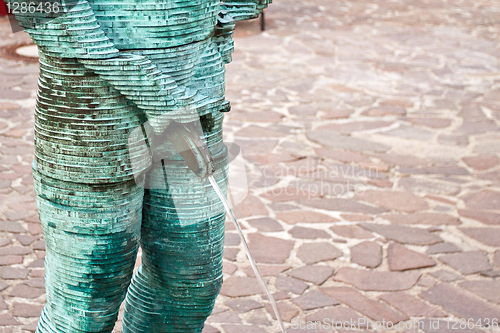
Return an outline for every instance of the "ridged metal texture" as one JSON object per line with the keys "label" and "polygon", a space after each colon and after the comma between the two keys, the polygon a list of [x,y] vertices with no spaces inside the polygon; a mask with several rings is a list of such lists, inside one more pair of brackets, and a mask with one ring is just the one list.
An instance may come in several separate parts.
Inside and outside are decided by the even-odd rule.
{"label": "ridged metal texture", "polygon": [[[36,333],[111,332],[117,317],[120,304],[125,298],[124,333],[178,332],[201,332],[206,318],[211,312],[222,283],[222,261],[225,215],[223,207],[209,183],[190,171],[169,142],[158,142],[152,137],[130,139],[129,134],[147,121],[157,136],[173,121],[184,123],[201,120],[205,141],[215,160],[217,182],[225,191],[227,183],[227,151],[222,141],[222,114],[230,109],[224,95],[224,65],[232,60],[234,20],[257,17],[268,1],[236,1],[220,4],[217,0],[155,1],[134,0],[110,2],[102,0],[71,0],[60,4],[60,14],[34,12],[15,15],[21,26],[29,33],[40,52],[40,77],[35,112],[35,157],[33,171],[37,204],[46,244],[46,277],[47,302],[40,319]],[[158,162],[144,157],[139,178],[130,163],[147,155],[151,146],[169,158]],[[143,251],[141,267],[133,274],[139,244]],[[163,189],[151,184],[165,184]],[[147,146],[140,144],[141,140],[149,142]]]}

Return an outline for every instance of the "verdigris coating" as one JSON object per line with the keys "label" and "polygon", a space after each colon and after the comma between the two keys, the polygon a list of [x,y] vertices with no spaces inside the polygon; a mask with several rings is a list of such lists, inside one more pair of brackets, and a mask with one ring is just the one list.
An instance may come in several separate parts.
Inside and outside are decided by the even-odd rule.
{"label": "verdigris coating", "polygon": [[[159,139],[170,124],[198,122],[202,125],[204,140],[214,159],[216,181],[225,190],[227,183],[227,150],[222,141],[222,117],[230,108],[224,94],[225,76],[224,64],[230,63],[233,47],[232,37],[235,21],[257,17],[270,1],[266,0],[220,2],[216,0],[124,0],[111,2],[103,0],[69,1],[58,3],[58,13],[36,11],[16,14],[16,19],[39,48],[40,72],[35,110],[35,157],[33,171],[38,210],[46,244],[45,275],[47,299],[36,333],[112,332],[121,302],[126,299],[122,333],[178,332],[201,332],[221,287],[225,213],[222,205],[208,182],[191,172],[169,142]],[[142,247],[142,265],[133,273],[138,247]],[[130,136],[135,128],[151,128],[142,135]],[[162,159],[144,158],[156,152]]]}

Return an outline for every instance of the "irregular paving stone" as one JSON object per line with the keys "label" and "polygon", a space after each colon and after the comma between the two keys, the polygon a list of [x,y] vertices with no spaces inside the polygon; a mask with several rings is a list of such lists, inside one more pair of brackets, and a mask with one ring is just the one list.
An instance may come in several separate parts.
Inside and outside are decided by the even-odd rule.
{"label": "irregular paving stone", "polygon": [[445,128],[452,124],[452,119],[436,118],[419,118],[409,117],[405,120],[412,123],[429,127],[434,128]]}
{"label": "irregular paving stone", "polygon": [[330,227],[330,231],[331,230],[338,235],[346,238],[365,239],[373,238],[375,236],[369,232],[355,225],[337,225],[339,226],[334,226]]}
{"label": "irregular paving stone", "polygon": [[369,184],[382,188],[392,188],[393,186],[393,182],[387,180],[381,179],[371,179],[370,181],[369,179]]}
{"label": "irregular paving stone", "polygon": [[481,155],[469,157],[465,157],[461,159],[468,165],[476,170],[483,171],[481,170],[486,170],[496,166],[500,165],[500,158],[498,158],[498,156],[491,154],[487,154],[485,155]]}
{"label": "irregular paving stone", "polygon": [[[490,131],[498,131],[498,127],[492,120],[468,121],[464,118],[464,123],[456,130],[465,134],[471,134],[484,133]],[[492,152],[491,148],[480,144],[475,147],[474,152],[484,152],[482,153]]]}
{"label": "irregular paving stone", "polygon": [[272,203],[268,204],[268,206],[270,209],[276,212],[277,215],[279,212],[290,211],[294,210],[299,208],[299,207],[293,204],[287,203]]}
{"label": "irregular paving stone", "polygon": [[302,310],[308,310],[340,304],[338,301],[318,291],[313,290],[299,297],[293,298],[292,301],[299,306]]}
{"label": "irregular paving stone", "polygon": [[306,243],[300,246],[297,252],[297,257],[305,263],[307,264],[311,264],[323,261],[333,260],[341,256],[342,256],[343,252],[335,247],[329,243],[324,242],[318,243]]}
{"label": "irregular paving stone", "polygon": [[301,187],[289,186],[287,187],[275,188],[261,195],[262,198],[269,200],[273,202],[287,202],[289,201],[294,202],[302,200],[310,200],[318,197],[321,195],[315,191],[308,191]]}
{"label": "irregular paving stone", "polygon": [[8,307],[4,300],[3,296],[0,295],[0,310],[4,310],[8,309]]}
{"label": "irregular paving stone", "polygon": [[406,224],[410,225],[414,224],[437,225],[459,225],[462,223],[456,217],[444,214],[430,213],[414,213],[406,215],[400,214],[393,214],[381,215],[380,217],[390,221],[392,225],[393,224]]}
{"label": "irregular paving stone", "polygon": [[[279,300],[290,299],[290,296],[288,292],[283,290],[282,290],[273,294],[273,296],[275,300]],[[268,300],[268,298],[263,296],[264,299]]]}
{"label": "irregular paving stone", "polygon": [[430,162],[420,159],[412,155],[385,154],[373,154],[371,155],[393,166],[405,166],[410,167],[430,165]]}
{"label": "irregular paving stone", "polygon": [[1,280],[0,281],[0,291],[4,290],[5,289],[10,286],[10,285]]}
{"label": "irregular paving stone", "polygon": [[291,277],[283,276],[279,276],[276,280],[276,285],[277,289],[281,289],[290,292],[297,294],[301,294],[308,288],[307,284],[297,279]]}
{"label": "irregular paving stone", "polygon": [[236,217],[239,218],[251,216],[268,215],[268,212],[265,206],[259,199],[252,195],[248,195],[238,206],[233,209]]}
{"label": "irregular paving stone", "polygon": [[403,226],[394,225],[386,225],[370,223],[364,223],[359,224],[364,228],[377,233],[389,239],[402,243],[420,245],[430,245],[438,243],[442,241],[439,237],[429,232],[428,230]]}
{"label": "irregular paving stone", "polygon": [[382,247],[378,244],[374,242],[366,241],[354,246],[350,248],[351,258],[351,262],[370,268],[374,268],[379,266],[382,262]]}
{"label": "irregular paving stone", "polygon": [[461,216],[473,219],[489,225],[500,225],[500,214],[494,213],[475,210],[467,210],[459,209],[458,212]]}
{"label": "irregular paving stone", "polygon": [[347,305],[351,308],[365,315],[374,320],[382,322],[383,320],[390,321],[395,324],[401,321],[404,321],[410,319],[406,316],[393,310],[378,302],[368,298],[352,288],[344,287],[325,287],[320,290]]}
{"label": "irregular paving stone", "polygon": [[331,238],[331,236],[327,233],[325,231],[312,228],[301,227],[299,226],[295,226],[290,230],[287,232],[292,235],[295,238],[302,239],[306,239]]}
{"label": "irregular paving stone", "polygon": [[237,120],[251,122],[264,122],[277,123],[283,120],[285,116],[276,112],[269,110],[258,112],[241,112],[244,110],[238,110],[238,112],[233,113],[231,116],[231,120]]}
{"label": "irregular paving stone", "polygon": [[422,268],[435,266],[436,262],[425,255],[411,250],[400,244],[394,243],[390,243],[388,249],[388,261],[389,267],[391,271],[401,271]]}
{"label": "irregular paving stone", "polygon": [[13,255],[23,255],[31,253],[32,251],[31,249],[27,247],[13,246],[8,246],[10,247],[6,247],[0,248],[0,256]]}
{"label": "irregular paving stone", "polygon": [[237,270],[238,266],[229,262],[225,261],[223,261],[223,271],[222,269],[223,274],[225,274],[232,275]]}
{"label": "irregular paving stone", "polygon": [[362,152],[367,151],[382,152],[386,152],[392,148],[388,145],[384,144],[359,138],[341,135],[336,133],[329,130],[315,130],[313,131],[307,131],[306,134],[309,139],[329,147],[357,151]]}
{"label": "irregular paving stone", "polygon": [[436,271],[429,273],[433,276],[443,281],[444,281],[448,282],[457,280],[462,279],[462,276],[454,273],[450,271],[444,270],[443,269],[441,270]]}
{"label": "irregular paving stone", "polygon": [[428,130],[412,126],[400,124],[398,128],[382,132],[380,134],[391,136],[399,137],[409,139],[419,140],[426,141],[430,140],[434,135],[434,133]]}
{"label": "irregular paving stone", "polygon": [[446,283],[441,283],[427,290],[421,292],[420,296],[434,304],[441,306],[446,310],[462,318],[473,319],[476,321],[480,319],[484,321],[486,318],[491,320],[500,318],[500,311],[492,305],[473,296],[458,288]]}
{"label": "irregular paving stone", "polygon": [[[284,265],[263,265],[259,264],[258,267],[260,272],[262,276],[277,276],[284,271],[290,269],[291,267],[292,266]],[[255,277],[255,274],[251,266],[247,266],[244,270],[247,276],[251,277]]]}
{"label": "irregular paving stone", "polygon": [[16,320],[12,315],[8,314],[0,314],[0,326],[14,326],[21,325],[21,323]]}
{"label": "irregular paving stone", "polygon": [[30,97],[30,93],[25,91],[15,90],[6,89],[0,88],[0,98],[5,99],[26,99]]}
{"label": "irregular paving stone", "polygon": [[[296,317],[299,312],[295,307],[287,303],[281,302],[277,302],[277,304],[278,310],[283,321],[288,322],[289,322],[295,317]],[[277,320],[276,316],[274,312],[274,311],[269,303],[265,303],[265,308],[271,315],[274,320]]]}
{"label": "irregular paving stone", "polygon": [[23,246],[27,246],[34,242],[34,241],[38,239],[37,237],[34,237],[30,235],[15,234],[14,236]]}
{"label": "irregular paving stone", "polygon": [[23,262],[23,257],[19,255],[9,255],[7,256],[0,256],[0,266],[8,266],[16,264],[22,264]]}
{"label": "irregular paving stone", "polygon": [[215,306],[212,311],[211,315],[213,315],[227,311],[229,310],[227,308],[223,308],[218,306]]}
{"label": "irregular paving stone", "polygon": [[253,164],[260,165],[275,164],[283,162],[284,163],[294,161],[298,158],[297,157],[290,154],[284,152],[279,154],[272,153],[260,154],[256,154],[247,156],[245,157],[253,163]]}
{"label": "irregular paving stone", "polygon": [[431,287],[433,286],[438,282],[434,279],[427,275],[422,275],[417,283],[418,286],[425,287]]}
{"label": "irregular paving stone", "polygon": [[224,246],[237,246],[241,241],[240,237],[238,234],[234,233],[226,232],[224,236]]}
{"label": "irregular paving stone", "polygon": [[406,114],[406,109],[401,107],[396,107],[386,106],[384,107],[377,107],[371,108],[363,112],[362,115],[371,116],[386,116],[390,115],[403,116]]}
{"label": "irregular paving stone", "polygon": [[500,192],[493,191],[489,190],[485,190],[478,193],[472,194],[465,197],[464,201],[468,207],[472,209],[483,210],[494,210],[500,208]]}
{"label": "irregular paving stone", "polygon": [[305,211],[288,211],[286,212],[278,212],[276,215],[277,218],[289,224],[306,223],[327,223],[339,221],[339,220],[324,214],[319,213],[315,212]]}
{"label": "irregular paving stone", "polygon": [[0,237],[0,247],[7,245],[13,242],[12,241],[10,238],[3,237]]}
{"label": "irregular paving stone", "polygon": [[29,268],[40,267],[44,267],[44,261],[45,263],[44,259],[36,259],[27,266]]}
{"label": "irregular paving stone", "polygon": [[267,313],[268,312],[263,309],[256,309],[258,310],[253,310],[249,316],[246,320],[247,324],[257,325],[270,326],[271,322],[268,320]]}
{"label": "irregular paving stone", "polygon": [[227,325],[222,325],[224,332],[231,333],[266,333],[261,328],[257,327],[254,325],[233,325],[225,324]]}
{"label": "irregular paving stone", "polygon": [[411,193],[407,192],[395,191],[391,192],[387,191],[380,191],[370,190],[362,194],[355,197],[358,200],[364,201],[392,210],[407,212],[412,212],[420,210],[424,210],[428,208],[427,202],[423,199],[418,197]]}
{"label": "irregular paving stone", "polygon": [[441,144],[445,145],[462,146],[466,146],[469,144],[469,140],[468,136],[464,135],[439,135],[438,138],[438,143]]}
{"label": "irregular paving stone", "polygon": [[27,299],[32,299],[36,298],[45,293],[44,289],[38,288],[34,288],[29,286],[25,284],[19,284],[14,287],[8,294],[8,296],[15,297],[19,297]]}
{"label": "irregular paving stone", "polygon": [[224,304],[228,306],[232,309],[238,312],[242,313],[250,311],[256,309],[261,308],[264,306],[262,304],[256,301],[252,300],[246,300],[244,299],[240,300],[236,299],[238,300],[230,300],[225,302]]}
{"label": "irregular paving stone", "polygon": [[32,278],[26,282],[26,284],[32,287],[43,288],[45,287],[44,279],[43,277],[41,278]]}
{"label": "irregular paving stone", "polygon": [[27,269],[21,268],[3,267],[1,270],[1,277],[4,279],[26,279],[29,272],[29,270]]}
{"label": "irregular paving stone", "polygon": [[323,283],[330,277],[333,275],[334,270],[332,267],[323,265],[315,265],[313,266],[306,266],[294,269],[286,273],[289,276],[296,278],[319,285]]}
{"label": "irregular paving stone", "polygon": [[219,333],[220,331],[214,327],[210,325],[205,323],[203,328],[202,333]]}
{"label": "irregular paving stone", "polygon": [[307,321],[319,321],[325,324],[326,327],[335,327],[335,325],[348,329],[352,333],[354,329],[360,329],[367,328],[369,325],[367,318],[362,316],[355,311],[349,308],[342,306],[329,307],[331,308],[322,309],[318,311],[313,314],[308,315],[306,318]]}
{"label": "irregular paving stone", "polygon": [[0,111],[4,111],[15,110],[21,109],[21,106],[17,104],[13,103],[5,102],[0,102]]}
{"label": "irregular paving stone", "polygon": [[26,231],[18,222],[6,221],[0,221],[0,231],[16,233],[25,233]]}
{"label": "irregular paving stone", "polygon": [[478,178],[481,179],[488,180],[492,181],[496,183],[500,180],[500,170],[495,170],[490,172],[477,175]]}
{"label": "irregular paving stone", "polygon": [[344,133],[348,133],[358,131],[362,131],[380,128],[386,127],[392,124],[392,123],[384,121],[356,121],[352,122],[338,124],[334,124],[324,125],[317,129],[323,130],[324,129],[328,129],[332,131]]}
{"label": "irregular paving stone", "polygon": [[265,218],[259,218],[250,220],[246,220],[250,225],[251,226],[258,229],[258,231],[263,232],[276,232],[283,231],[283,229],[279,223],[273,219],[268,217],[263,217]]}
{"label": "irregular paving stone", "polygon": [[398,170],[400,174],[405,175],[419,174],[420,175],[445,175],[449,176],[458,175],[458,176],[463,175],[470,175],[467,169],[461,167],[455,166],[430,166],[428,167],[422,167],[418,168],[412,167],[403,167]]}
{"label": "irregular paving stone", "polygon": [[223,257],[228,260],[232,261],[236,261],[236,258],[238,254],[240,251],[240,249],[236,248],[224,248]]}
{"label": "irregular paving stone", "polygon": [[468,251],[470,252],[465,252],[442,255],[438,257],[439,260],[464,274],[472,274],[492,269],[487,256],[484,252],[478,251]]}
{"label": "irregular paving stone", "polygon": [[234,297],[248,296],[262,293],[261,289],[256,279],[247,277],[231,277],[224,280],[220,293],[225,296]]}
{"label": "irregular paving stone", "polygon": [[250,125],[250,126],[244,128],[235,133],[235,135],[245,137],[270,137],[268,138],[277,137],[282,137],[287,135],[287,133],[282,132],[259,126],[254,125]]}
{"label": "irregular paving stone", "polygon": [[302,105],[293,106],[288,108],[288,110],[291,114],[303,116],[310,115],[315,115],[318,111],[317,106],[310,105],[306,104],[300,104]]}
{"label": "irregular paving stone", "polygon": [[386,293],[378,297],[383,300],[389,304],[403,313],[410,317],[443,317],[447,316],[447,314],[435,307],[429,305],[424,302],[420,299],[410,295],[403,292],[394,292],[392,293]]}
{"label": "irregular paving stone", "polygon": [[475,281],[464,281],[458,284],[459,286],[468,290],[483,298],[495,303],[500,304],[500,280],[477,280]]}
{"label": "irregular paving stone", "polygon": [[30,277],[44,277],[44,269],[30,269]]}
{"label": "irregular paving stone", "polygon": [[323,156],[328,158],[332,158],[336,160],[349,163],[354,162],[367,162],[371,161],[369,157],[360,153],[348,151],[336,150],[330,149],[316,148],[315,150],[319,156]]}
{"label": "irregular paving stone", "polygon": [[273,150],[276,145],[277,145],[279,141],[274,139],[257,139],[253,138],[249,140],[248,139],[244,140],[233,140],[240,147],[242,151],[246,152],[250,152],[253,154],[264,154],[268,153]]}
{"label": "irregular paving stone", "polygon": [[12,314],[17,317],[39,317],[43,308],[43,306],[39,305],[24,303],[20,303],[16,302],[15,304],[14,302]]}
{"label": "irregular paving stone", "polygon": [[396,291],[407,290],[416,284],[420,276],[420,272],[387,272],[375,271],[345,267],[341,267],[336,273],[333,279],[339,281],[354,285],[357,288],[361,290],[372,291]]}
{"label": "irregular paving stone", "polygon": [[[40,224],[30,223],[28,225],[28,230],[31,235],[37,235],[42,234],[42,229]],[[40,241],[36,242],[35,243],[35,244],[39,242],[43,242],[44,241]]]}
{"label": "irregular paving stone", "polygon": [[494,254],[494,256],[493,265],[499,267],[500,265],[500,250],[496,250]]}
{"label": "irregular paving stone", "polygon": [[322,111],[323,115],[322,114],[321,118],[326,119],[333,119],[346,118],[350,116],[354,111],[355,110],[344,109],[340,109],[342,110],[326,110]]}
{"label": "irregular paving stone", "polygon": [[484,244],[494,247],[500,247],[500,229],[492,228],[459,228],[459,230],[468,236],[475,239]]}
{"label": "irregular paving stone", "polygon": [[380,207],[375,207],[369,206],[352,200],[336,198],[334,199],[320,199],[304,201],[300,201],[299,204],[301,204],[316,208],[321,209],[332,211],[351,212],[355,212],[371,214],[379,214],[388,210]]}
{"label": "irregular paving stone", "polygon": [[426,252],[428,254],[448,253],[452,253],[461,252],[461,250],[455,245],[451,243],[446,243],[442,242],[444,243],[440,243],[429,246],[429,247]]}
{"label": "irregular paving stone", "polygon": [[290,253],[294,245],[294,241],[279,239],[280,238],[270,237],[264,236],[258,233],[248,234],[249,246],[256,261],[260,263],[266,263],[277,264],[284,263],[286,259],[290,256]]}
{"label": "irregular paving stone", "polygon": [[208,318],[207,319],[208,322],[215,323],[234,323],[238,324],[241,323],[241,319],[239,318],[238,314],[232,311],[224,311],[224,312],[213,314]]}
{"label": "irregular paving stone", "polygon": [[500,277],[500,270],[492,270],[494,269],[480,272],[481,275],[487,277],[492,277],[497,278],[495,277]]}

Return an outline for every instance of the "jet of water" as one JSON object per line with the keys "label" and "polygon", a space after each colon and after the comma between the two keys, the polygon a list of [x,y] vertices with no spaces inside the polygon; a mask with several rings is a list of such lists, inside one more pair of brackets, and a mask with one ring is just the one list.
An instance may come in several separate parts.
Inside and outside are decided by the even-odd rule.
{"label": "jet of water", "polygon": [[265,292],[269,299],[271,305],[278,321],[282,333],[286,333],[286,331],[274,298],[270,292],[260,272],[250,251],[248,244],[240,226],[235,217],[226,199],[214,178],[213,175],[207,177],[212,186],[222,202],[226,210],[234,224],[244,245],[247,256],[250,262],[250,264],[256,276],[261,289]]}

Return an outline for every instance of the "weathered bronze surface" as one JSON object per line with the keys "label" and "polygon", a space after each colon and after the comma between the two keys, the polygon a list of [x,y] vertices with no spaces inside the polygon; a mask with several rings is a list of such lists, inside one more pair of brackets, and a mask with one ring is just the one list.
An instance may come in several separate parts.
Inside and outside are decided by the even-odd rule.
{"label": "weathered bronze surface", "polygon": [[[222,206],[208,182],[191,172],[169,142],[158,139],[172,122],[183,123],[201,122],[205,142],[214,158],[215,178],[223,189],[227,182],[227,150],[222,141],[222,113],[230,110],[224,94],[224,64],[230,62],[233,48],[232,35],[236,20],[255,18],[268,4],[269,0],[220,2],[216,0],[132,0],[126,1],[83,0],[58,3],[59,12],[17,13],[16,18],[38,47],[40,55],[39,86],[35,110],[35,157],[33,168],[38,209],[46,243],[46,279],[47,301],[36,332],[112,332],[120,305],[125,298],[124,333],[179,332],[201,332],[206,318],[211,312],[222,283],[222,260],[225,214]],[[133,167],[131,162],[149,155],[148,148],[165,155],[165,159],[147,159]],[[153,129],[142,136],[130,136],[131,132],[145,124]],[[143,250],[141,267],[133,274],[139,244]],[[164,184],[163,189],[151,185],[156,183]]]}

